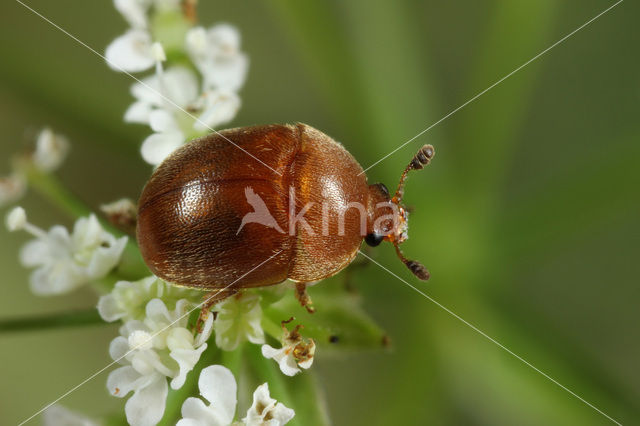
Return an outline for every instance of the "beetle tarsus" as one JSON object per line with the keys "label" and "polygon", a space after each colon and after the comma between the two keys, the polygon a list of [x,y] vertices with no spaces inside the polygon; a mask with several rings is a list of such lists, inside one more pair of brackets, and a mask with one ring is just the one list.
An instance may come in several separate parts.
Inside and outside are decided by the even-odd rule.
{"label": "beetle tarsus", "polygon": [[296,283],[295,293],[297,299],[300,303],[302,307],[306,308],[309,313],[314,313],[315,309],[312,305],[312,301],[306,290],[307,284],[305,283]]}

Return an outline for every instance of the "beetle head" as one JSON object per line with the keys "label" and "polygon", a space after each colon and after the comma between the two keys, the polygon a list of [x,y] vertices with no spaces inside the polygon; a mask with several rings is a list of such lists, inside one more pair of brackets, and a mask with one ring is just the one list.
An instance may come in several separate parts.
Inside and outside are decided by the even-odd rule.
{"label": "beetle head", "polygon": [[[424,145],[413,158],[402,174],[395,194],[391,199],[387,188],[382,184],[370,185],[370,194],[373,201],[377,206],[386,202],[389,207],[383,207],[381,212],[377,212],[373,225],[365,238],[365,242],[371,246],[377,246],[383,241],[387,241],[393,244],[400,260],[421,280],[428,280],[430,276],[429,272],[421,263],[406,258],[399,247],[408,237],[408,219],[409,213],[402,203],[405,182],[409,171],[421,169],[428,165],[435,153],[433,146],[429,145]],[[384,218],[386,213],[392,220],[383,221],[378,220]],[[385,214],[384,209],[389,209]]]}

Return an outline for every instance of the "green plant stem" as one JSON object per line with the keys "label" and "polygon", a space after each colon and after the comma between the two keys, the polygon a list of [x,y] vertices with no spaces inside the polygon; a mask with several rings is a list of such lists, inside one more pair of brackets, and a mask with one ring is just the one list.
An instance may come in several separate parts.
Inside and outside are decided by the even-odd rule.
{"label": "green plant stem", "polygon": [[63,212],[68,215],[75,218],[89,215],[91,211],[86,205],[75,196],[61,183],[57,177],[50,173],[43,173],[31,167],[27,173],[29,185],[44,198]]}
{"label": "green plant stem", "polygon": [[281,340],[283,333],[282,327],[273,321],[265,315],[263,315],[261,322],[262,327],[265,332],[270,336],[279,341]]}
{"label": "green plant stem", "polygon": [[54,314],[31,317],[6,319],[0,320],[0,333],[20,332],[69,327],[84,326],[98,324],[108,324],[101,319],[95,307],[91,309],[83,311],[76,311]]}

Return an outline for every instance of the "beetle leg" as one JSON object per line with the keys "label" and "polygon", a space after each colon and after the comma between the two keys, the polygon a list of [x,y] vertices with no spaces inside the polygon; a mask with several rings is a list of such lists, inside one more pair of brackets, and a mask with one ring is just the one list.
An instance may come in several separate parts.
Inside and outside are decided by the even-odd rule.
{"label": "beetle leg", "polygon": [[225,289],[221,290],[213,290],[205,294],[203,298],[204,300],[201,306],[200,314],[196,324],[196,329],[199,333],[201,331],[201,327],[204,322],[210,313],[210,309],[216,304],[238,293],[238,289]]}
{"label": "beetle leg", "polygon": [[300,303],[302,307],[306,308],[309,313],[314,313],[315,309],[312,305],[311,299],[306,290],[307,283],[298,282],[300,283],[296,283],[295,294],[297,299]]}

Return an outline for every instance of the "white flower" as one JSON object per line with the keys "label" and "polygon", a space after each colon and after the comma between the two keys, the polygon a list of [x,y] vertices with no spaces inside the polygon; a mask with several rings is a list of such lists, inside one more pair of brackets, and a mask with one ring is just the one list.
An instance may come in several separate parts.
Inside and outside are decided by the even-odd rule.
{"label": "white flower", "polygon": [[240,107],[241,102],[239,96],[234,92],[229,90],[222,89],[209,91],[204,93],[195,105],[202,110],[200,115],[194,124],[194,129],[198,131],[206,131],[231,121],[236,115]]}
{"label": "white flower", "polygon": [[207,406],[201,399],[193,397],[187,398],[183,404],[181,410],[183,419],[179,420],[176,426],[229,426],[233,420],[237,401],[236,395],[237,387],[236,382],[234,377],[230,370],[225,367],[218,365],[215,365],[204,368],[201,372],[198,382],[200,393],[209,403]]}
{"label": "white flower", "polygon": [[24,229],[27,224],[27,219],[25,210],[21,207],[15,207],[7,214],[6,219],[6,226],[9,231],[13,232]]}
{"label": "white flower", "polygon": [[148,26],[147,12],[153,0],[114,0],[114,6],[122,15],[133,28],[144,29]]}
{"label": "white flower", "polygon": [[151,128],[156,132],[144,139],[141,149],[141,153],[144,160],[150,164],[155,165],[159,164],[176,149],[182,145],[185,141],[185,136],[174,117],[174,116],[165,110],[160,109],[150,112],[150,120]]}
{"label": "white flower", "polygon": [[192,28],[186,35],[186,47],[194,63],[204,78],[204,84],[205,90],[224,89],[235,91],[239,90],[244,83],[248,69],[248,57],[240,51],[240,35],[236,28],[227,24],[218,24],[206,30],[201,27]]}
{"label": "white flower", "polygon": [[101,296],[98,302],[97,308],[100,315],[105,321],[112,322],[118,320],[140,320],[144,319],[146,305],[151,300],[155,298],[162,298],[165,303],[169,306],[174,306],[179,299],[197,300],[198,292],[193,290],[178,287],[170,284],[152,275],[152,276],[133,282],[125,281],[120,281],[116,283],[114,288],[111,293]]}
{"label": "white flower", "polygon": [[57,169],[62,163],[68,154],[69,148],[69,142],[64,136],[56,134],[49,128],[44,128],[37,137],[36,145],[36,149],[32,157],[35,167],[44,172],[51,172]]}
{"label": "white flower", "polygon": [[151,68],[155,63],[155,59],[152,50],[152,40],[150,35],[147,31],[140,29],[130,29],[126,33],[112,41],[107,48],[105,54],[106,60],[109,66],[116,71],[125,72],[140,72]]}
{"label": "white flower", "polygon": [[43,414],[43,426],[97,426],[100,424],[94,420],[74,412],[58,404],[54,404],[46,409]]}
{"label": "white flower", "polygon": [[[198,383],[201,396],[208,401],[209,406],[199,398],[191,397],[184,401],[181,411],[183,418],[177,422],[177,426],[228,426],[232,424],[237,403],[236,393],[237,385],[234,377],[230,370],[220,365],[213,365],[203,369],[200,375]],[[249,426],[280,426],[285,424],[293,418],[295,414],[294,410],[288,408],[270,397],[267,382],[256,389],[253,396],[253,404],[242,421],[233,424]]]}
{"label": "white flower", "polygon": [[175,66],[167,69],[160,74],[155,74],[133,85],[131,91],[136,100],[128,109],[125,114],[125,121],[146,124],[150,124],[150,113],[154,110],[159,108],[170,110],[174,108],[188,108],[190,104],[196,100],[198,96],[198,82],[196,77],[192,71],[187,68],[180,66]]}
{"label": "white flower", "polygon": [[0,207],[1,207],[18,200],[25,194],[27,187],[27,182],[23,175],[15,173],[8,176],[0,178]]}
{"label": "white flower", "polygon": [[259,344],[264,343],[264,333],[261,326],[262,312],[260,305],[260,297],[254,293],[244,292],[236,296],[231,297],[218,304],[214,309],[218,313],[214,325],[215,337],[216,345],[223,350],[232,351],[236,349],[241,342],[247,340],[255,344]]}
{"label": "white flower", "polygon": [[290,332],[286,329],[284,321],[282,325],[283,331],[282,346],[279,350],[266,344],[262,346],[262,353],[265,358],[273,359],[279,364],[281,371],[286,375],[293,376],[302,370],[299,368],[307,369],[311,367],[315,351],[315,343],[313,339],[305,340],[299,333],[300,325],[297,326]]}
{"label": "white flower", "polygon": [[211,315],[206,319],[201,332],[195,336],[186,328],[188,321],[188,308],[192,304],[186,300],[177,301],[175,310],[169,311],[161,299],[153,299],[146,306],[146,316],[143,321],[132,320],[125,323],[120,331],[121,335],[112,341],[110,348],[110,356],[123,366],[111,372],[107,380],[107,388],[114,396],[123,397],[134,391],[124,407],[128,422],[132,425],[154,425],[161,419],[164,412],[168,390],[167,377],[172,379],[170,383],[172,389],[179,389],[185,382],[187,373],[192,370],[207,346],[206,341],[210,337],[213,319]]}
{"label": "white flower", "polygon": [[106,216],[109,221],[120,229],[127,229],[133,231],[135,230],[137,218],[137,205],[131,200],[127,198],[123,198],[107,204],[100,205],[100,209]]}
{"label": "white flower", "polygon": [[93,214],[86,218],[81,218],[76,221],[72,234],[68,233],[67,229],[58,225],[52,227],[49,231],[45,231],[27,222],[25,214],[14,209],[7,219],[7,225],[14,230],[23,229],[37,237],[24,246],[20,254],[21,263],[26,267],[33,267],[37,269],[30,276],[31,290],[38,295],[49,295],[66,293],[87,283],[104,277],[118,264],[122,253],[127,242],[127,236],[117,239],[112,235],[104,230]]}
{"label": "white flower", "polygon": [[287,423],[295,416],[295,411],[278,402],[270,396],[268,384],[264,383],[257,388],[253,395],[253,403],[242,422],[247,426],[279,426]]}

